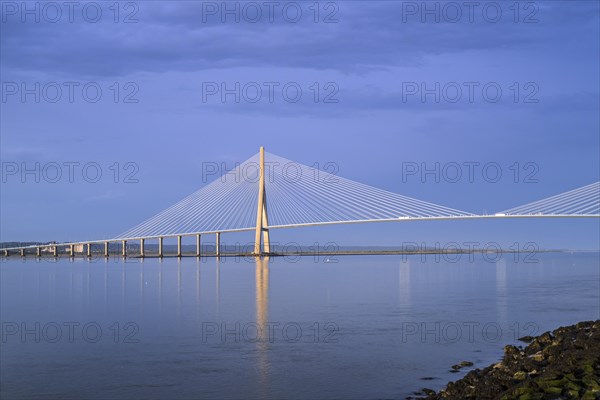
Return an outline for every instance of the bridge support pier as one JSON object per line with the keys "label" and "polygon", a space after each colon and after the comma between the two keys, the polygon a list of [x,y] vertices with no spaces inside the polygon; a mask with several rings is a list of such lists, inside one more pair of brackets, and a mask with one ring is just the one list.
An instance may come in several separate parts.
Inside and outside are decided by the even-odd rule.
{"label": "bridge support pier", "polygon": [[36,255],[37,257],[41,257],[41,249],[40,247],[36,247]]}
{"label": "bridge support pier", "polygon": [[164,238],[163,237],[159,237],[158,240],[158,257],[163,257],[163,242]]}
{"label": "bridge support pier", "polygon": [[69,253],[70,257],[74,257],[75,256],[74,245],[72,244],[70,245],[69,246]]}
{"label": "bridge support pier", "polygon": [[87,243],[87,249],[86,247],[87,252],[87,256],[89,259],[92,255],[91,243]]}
{"label": "bridge support pier", "polygon": [[53,249],[53,256],[56,257],[58,256],[58,248],[55,244],[52,249]]}
{"label": "bridge support pier", "polygon": [[23,258],[25,255],[25,249],[20,249],[20,254]]}
{"label": "bridge support pier", "polygon": [[124,240],[122,242],[122,257],[127,257],[127,242],[128,241]]}
{"label": "bridge support pier", "polygon": [[270,252],[270,242],[269,229],[265,227],[269,226],[268,225],[268,221],[266,209],[266,202],[265,204],[265,208],[263,214],[263,230],[262,228],[263,236],[263,248],[264,254],[268,255]]}
{"label": "bridge support pier", "polygon": [[104,245],[104,257],[108,257],[109,255],[109,242],[105,242]]}
{"label": "bridge support pier", "polygon": [[200,257],[201,255],[201,235],[199,234],[197,234],[196,239],[196,257]]}
{"label": "bridge support pier", "polygon": [[182,255],[182,236],[177,236],[177,257],[181,257]]}
{"label": "bridge support pier", "polygon": [[5,257],[8,257],[10,254],[8,250],[4,250],[3,254],[4,254]]}
{"label": "bridge support pier", "polygon": [[145,255],[144,247],[145,245],[145,239],[140,239],[140,257],[144,257]]}
{"label": "bridge support pier", "polygon": [[268,220],[265,185],[265,164],[264,147],[260,147],[260,173],[257,212],[255,234],[255,238],[253,255],[260,257],[261,255],[270,253],[270,240],[268,226]]}
{"label": "bridge support pier", "polygon": [[220,232],[216,232],[216,234],[215,255],[218,257],[220,257],[220,237],[221,233]]}

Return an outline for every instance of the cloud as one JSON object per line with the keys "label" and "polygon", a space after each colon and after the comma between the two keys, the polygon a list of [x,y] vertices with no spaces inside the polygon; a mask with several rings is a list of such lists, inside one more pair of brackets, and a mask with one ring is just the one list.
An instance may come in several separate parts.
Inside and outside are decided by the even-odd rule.
{"label": "cloud", "polygon": [[[471,24],[465,14],[457,24],[444,19],[438,24],[430,16],[425,24],[420,22],[420,15],[406,15],[406,2],[338,2],[337,23],[315,23],[307,2],[304,6],[305,17],[297,23],[290,23],[278,16],[272,24],[264,16],[258,24],[244,21],[221,23],[219,16],[206,16],[202,8],[208,2],[140,2],[136,16],[138,23],[113,23],[109,9],[104,10],[104,19],[94,24],[78,19],[73,23],[62,20],[58,23],[22,23],[17,15],[3,15],[1,42],[3,50],[2,65],[3,70],[41,72],[65,76],[121,76],[142,72],[197,71],[206,69],[239,67],[306,68],[354,73],[402,65],[420,65],[427,55],[458,53],[488,49],[524,49],[555,45],[592,26],[597,22],[598,3],[580,3],[577,7],[561,7],[546,3],[535,13],[539,23],[515,23],[508,5],[504,5],[502,19],[496,23],[489,23],[478,13]],[[323,19],[326,12],[322,9],[318,19]],[[120,19],[125,17],[122,9]]]}

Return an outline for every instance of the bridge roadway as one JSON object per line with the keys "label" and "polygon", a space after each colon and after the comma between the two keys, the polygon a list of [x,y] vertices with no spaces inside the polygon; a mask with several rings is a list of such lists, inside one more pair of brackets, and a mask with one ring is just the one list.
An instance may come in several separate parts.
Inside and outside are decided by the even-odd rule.
{"label": "bridge roadway", "polygon": [[[168,238],[177,238],[177,252],[175,256],[179,257],[183,256],[182,249],[182,237],[196,236],[196,257],[209,254],[201,254],[201,235],[216,234],[216,243],[214,256],[221,256],[220,237],[221,233],[245,232],[254,231],[256,227],[246,227],[248,228],[226,229],[216,231],[194,232],[153,236],[95,240],[78,242],[51,243],[40,245],[19,246],[0,249],[3,256],[7,257],[16,250],[22,256],[27,256],[27,250],[36,249],[35,256],[40,257],[43,249],[50,250],[54,258],[59,256],[58,248],[65,248],[71,257],[75,256],[74,246],[85,246],[87,251],[79,253],[91,257],[92,253],[91,245],[104,244],[104,257],[109,257],[109,243],[121,243],[121,256],[127,257],[127,242],[139,240],[140,246],[138,257],[145,257],[145,240],[159,240],[158,258],[165,256],[163,249],[163,239]],[[515,215],[498,213],[487,215],[471,215],[423,217],[404,217],[381,219],[336,221],[319,222],[268,226],[268,230],[275,229],[317,226],[382,222],[398,222],[444,220],[500,219],[537,218],[600,218],[599,214],[531,214]]]}

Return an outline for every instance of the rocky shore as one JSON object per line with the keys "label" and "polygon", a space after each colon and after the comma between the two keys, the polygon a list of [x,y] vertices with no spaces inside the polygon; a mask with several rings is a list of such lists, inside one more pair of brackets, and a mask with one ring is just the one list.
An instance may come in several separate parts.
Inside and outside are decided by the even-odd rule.
{"label": "rocky shore", "polygon": [[524,348],[520,346],[505,346],[503,359],[496,364],[483,369],[475,369],[458,381],[449,383],[446,388],[437,393],[428,389],[423,389],[427,399],[517,399],[522,400],[545,399],[600,399],[600,320],[581,322],[572,326],[558,328],[552,332],[547,332],[537,337],[522,337],[521,341],[529,344]]}

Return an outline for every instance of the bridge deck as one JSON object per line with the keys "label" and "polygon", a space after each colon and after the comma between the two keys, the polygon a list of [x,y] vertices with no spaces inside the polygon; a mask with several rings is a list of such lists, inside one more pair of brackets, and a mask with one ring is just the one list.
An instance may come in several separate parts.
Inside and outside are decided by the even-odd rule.
{"label": "bridge deck", "polygon": [[[533,215],[529,214],[521,215],[503,215],[494,214],[490,215],[467,215],[436,217],[407,217],[365,220],[333,221],[269,226],[269,229],[275,229],[309,227],[330,225],[353,224],[371,223],[380,222],[404,222],[442,220],[462,220],[485,219],[515,219],[532,218],[539,219],[543,218],[547,219],[552,218],[600,218],[600,214],[557,214],[543,215],[537,214]],[[56,246],[60,247],[92,244],[119,243],[123,241],[147,240],[163,238],[171,238],[212,234],[221,233],[245,232],[254,231],[255,227],[246,227],[248,228],[226,229],[215,231],[191,232],[164,235],[121,238],[94,240],[75,242],[66,242],[34,245],[3,248],[0,249],[9,251],[42,248],[52,248]]]}

